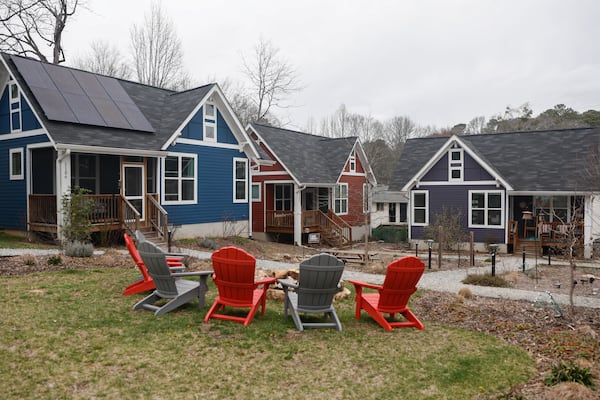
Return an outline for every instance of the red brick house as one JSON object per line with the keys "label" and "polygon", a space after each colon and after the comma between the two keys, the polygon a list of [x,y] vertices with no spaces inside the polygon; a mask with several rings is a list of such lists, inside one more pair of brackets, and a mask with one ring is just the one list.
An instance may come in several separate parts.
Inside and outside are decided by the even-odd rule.
{"label": "red brick house", "polygon": [[260,157],[251,167],[252,187],[252,229],[254,237],[291,237],[296,244],[318,241],[335,246],[339,246],[359,239],[369,232],[370,209],[369,194],[376,180],[358,137],[329,138],[296,131],[256,124],[250,124],[247,129],[249,135],[254,141]]}

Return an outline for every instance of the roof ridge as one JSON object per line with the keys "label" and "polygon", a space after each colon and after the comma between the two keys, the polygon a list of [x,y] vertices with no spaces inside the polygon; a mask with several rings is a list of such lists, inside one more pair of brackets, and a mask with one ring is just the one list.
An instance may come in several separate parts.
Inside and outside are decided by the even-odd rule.
{"label": "roof ridge", "polygon": [[262,127],[280,130],[298,134],[310,136],[312,137],[325,139],[330,140],[345,139],[354,138],[358,138],[358,136],[353,136],[333,137],[329,137],[317,134],[300,131],[286,128],[273,126],[254,122],[252,125],[260,127]]}
{"label": "roof ridge", "polygon": [[192,88],[187,89],[180,91],[174,91],[174,92],[169,94],[169,96],[173,96],[186,93],[197,90],[207,88],[205,87],[217,85],[216,81],[211,83],[208,83],[203,85]]}

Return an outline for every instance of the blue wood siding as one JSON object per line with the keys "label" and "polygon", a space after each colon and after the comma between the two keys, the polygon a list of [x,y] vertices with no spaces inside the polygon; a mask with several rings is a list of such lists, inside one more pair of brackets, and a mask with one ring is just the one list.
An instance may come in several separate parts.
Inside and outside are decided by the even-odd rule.
{"label": "blue wood siding", "polygon": [[[435,223],[435,216],[442,211],[444,207],[449,210],[458,210],[461,214],[462,220],[462,224],[467,232],[474,232],[475,242],[501,243],[505,243],[505,228],[468,228],[469,217],[469,190],[504,190],[504,188],[499,188],[494,185],[459,185],[437,186],[429,186],[421,185],[417,190],[427,190],[429,193],[429,220],[430,224]],[[411,226],[411,239],[428,239],[425,235],[423,226]],[[504,215],[506,216],[508,205],[504,203]]]}
{"label": "blue wood siding", "polygon": [[477,162],[468,154],[464,151],[464,162],[463,166],[464,170],[464,181],[470,181],[495,180],[495,178],[491,175]]}
{"label": "blue wood siding", "polygon": [[0,98],[0,134],[10,133],[10,113],[8,93],[8,87],[6,86]]}
{"label": "blue wood siding", "polygon": [[[8,91],[8,86],[6,86],[0,98],[0,134],[6,134],[10,133],[10,117],[11,119]],[[21,115],[22,125],[21,130],[26,131],[40,129],[41,125],[35,116],[30,106],[24,97],[21,95]]]}
{"label": "blue wood siding", "polygon": [[[48,142],[47,136],[43,135],[35,135],[37,136],[8,140],[4,140],[0,141],[0,194],[0,228],[5,229],[27,230],[27,180],[27,145],[33,143]],[[24,179],[18,180],[10,180],[9,157],[9,149],[23,148],[24,161]]]}
{"label": "blue wood siding", "polygon": [[213,147],[197,146],[186,144],[177,144],[168,149],[171,151],[198,155],[198,179],[197,204],[191,205],[163,205],[169,214],[169,222],[180,225],[243,220],[249,220],[249,208],[248,203],[233,203],[233,158],[246,158],[245,154],[240,152],[236,149],[228,149]]}
{"label": "blue wood siding", "polygon": [[[181,131],[181,137],[189,139],[199,140],[203,140],[203,128],[204,124],[203,117],[203,108],[202,106]],[[227,124],[220,111],[217,110],[217,143],[236,144],[238,143],[231,129]]]}
{"label": "blue wood siding", "polygon": [[30,106],[24,97],[21,97],[21,103],[22,125],[22,130],[25,131],[33,130],[42,128],[41,125],[35,116]]}

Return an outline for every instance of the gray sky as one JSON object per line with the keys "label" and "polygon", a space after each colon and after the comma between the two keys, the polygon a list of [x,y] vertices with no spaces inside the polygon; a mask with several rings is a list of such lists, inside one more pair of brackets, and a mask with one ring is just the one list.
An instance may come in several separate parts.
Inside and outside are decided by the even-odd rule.
{"label": "gray sky", "polygon": [[[507,105],[515,107],[529,101],[535,115],[561,102],[577,110],[600,109],[600,2],[596,0],[557,1],[553,0],[469,0],[337,1],[239,0],[215,1],[193,0],[163,0],[162,6],[174,23],[184,48],[186,67],[199,84],[205,83],[208,77],[242,79],[242,53],[248,57],[261,36],[280,48],[280,52],[297,70],[305,88],[290,99],[294,107],[274,112],[289,122],[288,127],[303,129],[311,116],[318,123],[322,117],[330,115],[344,102],[349,111],[372,116],[382,120],[398,115],[407,115],[419,125],[451,126],[482,115],[487,118],[504,110]],[[125,55],[129,53],[129,29],[133,23],[141,23],[150,6],[150,0],[88,0],[89,10],[81,9],[69,26],[63,42],[70,58],[86,52],[92,40],[107,40],[117,45]]]}

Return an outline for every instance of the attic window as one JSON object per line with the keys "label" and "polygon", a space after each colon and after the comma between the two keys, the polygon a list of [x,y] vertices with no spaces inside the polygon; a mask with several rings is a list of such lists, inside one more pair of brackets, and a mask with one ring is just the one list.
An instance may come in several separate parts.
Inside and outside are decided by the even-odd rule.
{"label": "attic window", "polygon": [[356,172],[356,157],[354,151],[350,156],[349,164],[349,168],[350,172]]}
{"label": "attic window", "polygon": [[203,108],[203,123],[204,127],[203,132],[203,137],[205,141],[217,142],[217,120],[216,116],[217,112],[216,106],[212,103],[206,102]]}
{"label": "attic window", "polygon": [[448,159],[449,163],[449,174],[448,181],[463,181],[463,163],[464,159],[463,158],[464,154],[462,149],[458,148],[453,149],[449,150],[449,155]]}
{"label": "attic window", "polygon": [[11,132],[19,132],[22,130],[21,111],[20,95],[18,86],[14,80],[12,80],[8,83],[10,95],[10,122]]}

